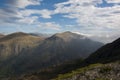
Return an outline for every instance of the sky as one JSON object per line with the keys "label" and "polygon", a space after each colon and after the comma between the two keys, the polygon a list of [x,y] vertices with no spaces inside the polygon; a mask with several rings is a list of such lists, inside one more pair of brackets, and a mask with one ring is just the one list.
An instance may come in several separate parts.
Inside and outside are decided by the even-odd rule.
{"label": "sky", "polygon": [[46,33],[51,34],[59,32],[70,31],[85,35],[94,39],[97,40],[104,42],[110,42],[120,37],[120,0],[0,0],[0,33],[4,33],[6,34],[16,32],[23,32],[32,33],[30,32]]}

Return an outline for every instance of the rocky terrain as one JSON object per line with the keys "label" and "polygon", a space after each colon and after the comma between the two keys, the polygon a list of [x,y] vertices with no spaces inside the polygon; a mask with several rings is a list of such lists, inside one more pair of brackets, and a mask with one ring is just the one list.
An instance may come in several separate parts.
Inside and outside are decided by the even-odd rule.
{"label": "rocky terrain", "polygon": [[119,80],[120,78],[120,62],[112,62],[114,63],[102,64],[94,64],[87,66],[83,68],[81,68],[71,72],[72,73],[68,73],[63,75],[59,75],[58,78],[52,80]]}

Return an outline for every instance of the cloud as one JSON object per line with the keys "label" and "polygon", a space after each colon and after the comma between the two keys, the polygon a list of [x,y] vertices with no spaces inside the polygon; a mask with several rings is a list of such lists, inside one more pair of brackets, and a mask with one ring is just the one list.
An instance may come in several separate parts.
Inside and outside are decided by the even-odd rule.
{"label": "cloud", "polygon": [[35,28],[37,32],[38,31],[37,28],[39,28],[39,30],[54,30],[59,31],[61,26],[58,24],[54,22],[41,22],[40,23],[39,18],[44,18],[46,19],[51,18],[52,11],[51,11],[47,9],[28,9],[25,7],[32,5],[39,5],[40,7],[41,2],[40,4],[41,0],[11,0],[7,1],[4,5],[7,7],[1,8],[0,9],[0,18],[1,18],[0,20],[1,26],[5,26],[8,27],[8,26],[13,28],[14,27],[19,30],[23,30],[24,31],[23,27],[25,28],[29,28],[34,26],[35,27],[34,30],[35,32]]}
{"label": "cloud", "polygon": [[44,29],[55,30],[60,31],[61,30],[61,26],[60,25],[53,22],[48,22],[44,23],[39,23],[37,26]]}
{"label": "cloud", "polygon": [[[118,33],[113,32],[115,33],[113,34],[108,33],[110,34],[107,33],[97,34],[98,35],[94,34],[88,34],[80,32],[74,31],[71,32],[81,35],[82,35],[91,39],[95,41],[99,41],[106,44],[106,43],[110,43],[118,38],[119,38],[120,34]],[[104,36],[103,37],[103,35],[104,35]]]}
{"label": "cloud", "polygon": [[18,12],[19,11],[15,9],[13,10],[10,8],[3,8],[1,9],[0,10],[0,19],[1,17],[0,22],[1,24],[10,23],[14,23],[16,19],[17,20],[21,18],[23,18],[23,16]]}
{"label": "cloud", "polygon": [[40,5],[41,0],[10,0],[8,1],[4,0],[6,1],[6,5],[12,7],[20,8],[24,8],[31,5]]}
{"label": "cloud", "polygon": [[16,20],[16,22],[22,24],[20,23],[27,24],[32,24],[37,21],[38,17],[34,16],[32,17],[27,17]]}
{"label": "cloud", "polygon": [[33,14],[38,14],[40,18],[41,17],[44,18],[48,19],[46,18],[51,18],[52,12],[51,11],[46,9],[39,10],[29,9],[25,9],[27,10],[22,10],[21,9],[20,14],[25,17],[27,16],[31,16]]}
{"label": "cloud", "polygon": [[[62,14],[66,13],[66,14],[62,16],[65,17],[72,19],[70,18],[74,18],[77,19],[77,23],[82,26],[87,27],[102,27],[115,28],[120,29],[120,22],[119,24],[120,18],[119,19],[120,15],[120,6],[118,5],[116,5],[112,7],[103,7],[105,8],[100,7],[96,7],[97,4],[102,3],[102,0],[78,0],[72,1],[74,0],[69,0],[69,1],[61,3],[55,4],[56,10],[55,8],[55,13],[58,14]],[[70,5],[68,6],[65,5]]]}
{"label": "cloud", "polygon": [[120,0],[105,0],[109,3],[120,3]]}
{"label": "cloud", "polygon": [[93,35],[88,38],[91,38],[93,40],[99,41],[105,43],[110,43],[115,40],[119,38],[120,34],[118,32],[117,34],[112,32],[114,34],[110,35],[112,34],[101,34],[100,36],[100,34],[96,36],[97,35]]}
{"label": "cloud", "polygon": [[40,1],[38,0],[17,0],[16,2],[16,6],[19,8],[24,8],[30,5],[40,5]]}
{"label": "cloud", "polygon": [[[23,16],[25,15],[25,13],[23,14],[20,12],[26,10],[25,7],[32,5],[40,5],[40,0],[8,0],[10,1],[5,0],[5,3],[2,4],[6,7],[0,7],[0,19],[1,17],[0,23],[3,23],[1,24],[6,23],[14,23],[18,21],[21,22],[23,21],[23,17],[24,18],[28,20],[28,15],[27,17]],[[33,17],[30,18],[33,19]]]}

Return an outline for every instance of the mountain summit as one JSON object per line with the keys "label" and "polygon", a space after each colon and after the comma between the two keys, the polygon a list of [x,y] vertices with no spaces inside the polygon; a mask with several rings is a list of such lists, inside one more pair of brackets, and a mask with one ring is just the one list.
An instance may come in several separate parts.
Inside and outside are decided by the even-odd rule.
{"label": "mountain summit", "polygon": [[15,38],[23,37],[26,36],[30,36],[26,33],[20,32],[15,32],[17,33],[13,33],[3,37],[3,38],[0,39],[0,41],[4,41],[9,40]]}
{"label": "mountain summit", "polygon": [[12,34],[8,35],[7,35],[0,39],[0,61],[5,60],[12,57],[16,56],[21,53],[27,49],[31,48],[37,45],[37,42],[42,41],[40,40],[44,40],[42,38],[29,35],[25,33],[19,32],[15,33]]}
{"label": "mountain summit", "polygon": [[52,36],[52,38],[60,38],[66,41],[69,41],[75,39],[73,40],[78,39],[85,39],[86,37],[85,36],[74,33],[73,33],[69,31],[61,33],[58,33]]}

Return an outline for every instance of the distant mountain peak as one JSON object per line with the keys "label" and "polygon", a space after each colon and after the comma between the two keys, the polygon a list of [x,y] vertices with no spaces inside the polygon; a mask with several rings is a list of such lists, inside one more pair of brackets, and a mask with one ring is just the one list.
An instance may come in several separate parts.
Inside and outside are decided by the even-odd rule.
{"label": "distant mountain peak", "polygon": [[67,32],[58,33],[54,35],[58,36],[67,35],[71,35],[76,34],[69,31],[65,31]]}
{"label": "distant mountain peak", "polygon": [[6,36],[0,39],[0,41],[2,41],[14,39],[20,37],[29,36],[33,36],[26,33],[20,32],[15,32],[17,33],[13,33]]}
{"label": "distant mountain peak", "polygon": [[86,37],[82,35],[78,34],[68,31],[62,33],[58,33],[52,36],[54,38],[60,38],[66,40],[64,41],[68,41],[72,39],[85,39]]}
{"label": "distant mountain peak", "polygon": [[27,33],[21,32],[15,32],[17,33],[13,33],[8,36],[20,36],[29,35]]}

